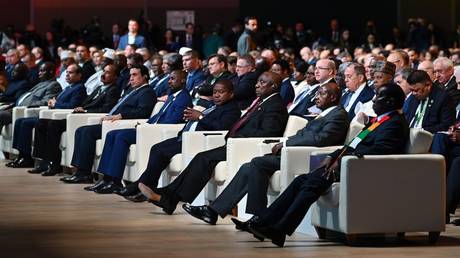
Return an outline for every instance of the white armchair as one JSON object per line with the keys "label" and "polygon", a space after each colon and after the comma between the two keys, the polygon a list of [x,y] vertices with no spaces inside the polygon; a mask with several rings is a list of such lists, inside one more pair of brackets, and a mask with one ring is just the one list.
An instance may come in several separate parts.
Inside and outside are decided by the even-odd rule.
{"label": "white armchair", "polygon": [[16,120],[20,118],[33,117],[38,117],[41,110],[46,110],[49,108],[46,106],[31,108],[24,107],[14,107],[12,111],[12,123],[8,125],[4,126],[1,132],[1,150],[13,154],[18,154],[17,150],[12,148],[12,144],[14,129],[14,125]]}
{"label": "white armchair", "polygon": [[345,234],[350,244],[354,242],[358,234],[373,233],[397,233],[401,237],[406,232],[417,232],[424,231],[429,232],[429,240],[432,244],[438,239],[440,232],[445,231],[445,165],[444,158],[439,155],[420,153],[427,153],[431,144],[431,133],[417,129],[411,129],[409,141],[406,152],[411,154],[393,155],[366,155],[362,158],[347,156],[342,159],[341,168],[340,182],[333,184],[330,190],[311,207],[311,223],[315,228],[320,238],[325,238],[327,230],[341,232]]}
{"label": "white armchair", "polygon": [[[207,186],[207,190],[205,193],[205,200],[208,202],[214,200],[230,182],[241,166],[245,163],[251,161],[254,157],[261,156],[270,152],[272,145],[262,144],[266,140],[276,140],[280,141],[284,138],[274,137],[267,137],[265,138],[262,137],[258,138],[229,138],[227,142],[227,160],[219,163],[218,164],[215,169],[214,174]],[[299,130],[305,127],[305,126],[309,121],[297,116],[289,116],[289,118],[283,136],[285,138],[295,134]],[[245,198],[243,200],[245,203]]]}

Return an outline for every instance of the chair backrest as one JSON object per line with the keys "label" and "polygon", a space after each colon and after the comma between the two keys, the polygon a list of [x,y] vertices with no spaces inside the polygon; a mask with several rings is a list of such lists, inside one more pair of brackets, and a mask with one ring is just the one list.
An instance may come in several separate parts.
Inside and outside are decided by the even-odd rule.
{"label": "chair backrest", "polygon": [[296,134],[298,130],[302,129],[307,125],[308,121],[308,120],[298,116],[290,115],[283,135],[283,137],[288,137]]}
{"label": "chair backrest", "polygon": [[150,117],[151,117],[159,112],[162,107],[163,106],[165,102],[161,101],[162,102],[158,101],[155,105],[153,109]]}
{"label": "chair backrest", "polygon": [[351,140],[357,136],[360,131],[364,128],[364,124],[358,122],[353,120],[350,124],[349,127],[345,141],[345,144],[348,144]]}
{"label": "chair backrest", "polygon": [[406,145],[406,151],[404,151],[408,154],[419,154],[428,153],[432,142],[433,135],[429,132],[425,130],[421,129],[410,128],[409,137],[409,139]]}

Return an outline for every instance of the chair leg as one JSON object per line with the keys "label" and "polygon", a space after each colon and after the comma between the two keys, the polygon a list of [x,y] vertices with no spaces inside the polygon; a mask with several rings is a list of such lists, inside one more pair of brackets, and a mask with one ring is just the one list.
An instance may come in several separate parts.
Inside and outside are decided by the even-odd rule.
{"label": "chair leg", "polygon": [[429,232],[428,239],[430,244],[435,244],[439,238],[440,234],[440,232]]}
{"label": "chair leg", "polygon": [[325,228],[317,227],[319,226],[314,226],[314,227],[319,239],[324,239],[326,238],[326,234],[327,230]]}
{"label": "chair leg", "polygon": [[357,240],[357,234],[346,234],[346,244],[352,246],[354,246],[356,244]]}

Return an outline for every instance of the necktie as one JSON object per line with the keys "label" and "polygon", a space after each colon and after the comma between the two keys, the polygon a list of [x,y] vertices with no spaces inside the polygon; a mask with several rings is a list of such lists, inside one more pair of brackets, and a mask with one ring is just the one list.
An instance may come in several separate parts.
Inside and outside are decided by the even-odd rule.
{"label": "necktie", "polygon": [[248,110],[245,115],[238,120],[232,127],[227,134],[226,138],[235,136],[236,131],[238,131],[246,122],[250,117],[257,109],[259,105],[262,101],[263,100],[259,98],[261,97],[257,97]]}
{"label": "necktie", "polygon": [[108,115],[113,115],[116,110],[117,112],[118,107],[131,95],[138,89],[134,89],[131,91],[118,101],[118,102],[112,109],[109,113]]}
{"label": "necktie", "polygon": [[309,91],[308,89],[305,89],[303,92],[296,97],[293,103],[289,108],[288,112],[290,112],[308,95]]}
{"label": "necktie", "polygon": [[345,108],[347,108],[349,104],[353,94],[355,93],[350,91],[349,91],[343,96],[343,100],[342,104],[343,102],[342,106]]}
{"label": "necktie", "polygon": [[173,94],[169,95],[165,103],[161,109],[156,116],[156,118],[152,121],[150,122],[154,122],[151,124],[153,124],[157,123],[160,119],[166,112],[169,107],[174,100],[175,98]]}

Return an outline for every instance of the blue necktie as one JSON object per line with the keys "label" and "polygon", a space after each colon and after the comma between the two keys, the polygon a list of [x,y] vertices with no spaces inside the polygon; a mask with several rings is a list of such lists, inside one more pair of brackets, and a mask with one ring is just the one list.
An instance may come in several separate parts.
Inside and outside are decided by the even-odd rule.
{"label": "blue necktie", "polygon": [[114,113],[118,108],[128,97],[134,93],[137,89],[133,89],[132,91],[127,94],[122,98],[118,101],[118,102],[112,109],[109,113],[108,115],[113,115]]}
{"label": "blue necktie", "polygon": [[169,95],[165,103],[156,116],[156,119],[153,121],[149,121],[149,123],[153,124],[157,123],[160,119],[166,112],[170,105],[174,100],[175,98],[173,94]]}
{"label": "blue necktie", "polygon": [[354,92],[349,91],[343,96],[343,100],[342,104],[343,103],[342,105],[345,109],[348,106],[352,96]]}

